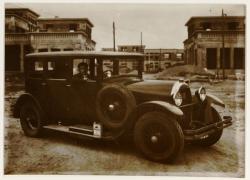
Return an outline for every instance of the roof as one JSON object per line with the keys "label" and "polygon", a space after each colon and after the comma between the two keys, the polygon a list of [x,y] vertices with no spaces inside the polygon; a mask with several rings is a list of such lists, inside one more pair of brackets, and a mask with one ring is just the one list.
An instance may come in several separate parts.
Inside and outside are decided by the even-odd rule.
{"label": "roof", "polygon": [[118,52],[107,51],[59,51],[55,52],[41,52],[28,54],[25,56],[29,58],[34,57],[65,57],[69,56],[80,57],[84,57],[88,58],[93,57],[100,57],[117,58],[136,58],[143,57],[143,54],[139,53]]}
{"label": "roof", "polygon": [[145,47],[145,45],[118,45],[118,47]]}
{"label": "roof", "polygon": [[178,53],[184,52],[184,49],[170,49],[164,48],[166,49],[160,48],[156,48],[158,49],[155,48],[153,49],[146,49],[145,48],[144,53],[176,53],[180,52]]}
{"label": "roof", "polygon": [[39,22],[44,21],[86,21],[92,26],[90,27],[94,27],[94,26],[91,21],[87,18],[62,18],[57,17],[53,18],[40,18],[36,21],[41,21]]}
{"label": "roof", "polygon": [[206,20],[204,19],[208,20],[223,19],[221,18],[230,19],[228,20],[233,19],[245,19],[245,16],[223,16],[225,17],[219,16],[195,16],[191,17],[186,23],[185,25],[186,27],[189,23],[190,25],[190,22],[194,20],[199,19]]}
{"label": "roof", "polygon": [[[38,18],[40,15],[28,8],[5,8],[5,12],[10,11],[28,11],[37,16]],[[7,14],[7,13],[6,12],[6,14]]]}

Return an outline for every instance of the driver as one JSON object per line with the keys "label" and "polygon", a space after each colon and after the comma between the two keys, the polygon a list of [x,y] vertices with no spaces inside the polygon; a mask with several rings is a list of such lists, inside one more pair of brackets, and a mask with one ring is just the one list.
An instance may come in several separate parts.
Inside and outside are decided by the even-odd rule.
{"label": "driver", "polygon": [[88,65],[89,64],[82,62],[78,64],[78,73],[73,76],[74,79],[83,80],[87,80],[89,79],[88,72]]}

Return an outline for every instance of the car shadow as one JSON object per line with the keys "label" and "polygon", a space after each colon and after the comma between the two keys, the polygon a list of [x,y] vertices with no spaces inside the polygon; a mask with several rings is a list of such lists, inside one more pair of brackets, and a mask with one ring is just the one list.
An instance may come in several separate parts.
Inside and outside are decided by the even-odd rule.
{"label": "car shadow", "polygon": [[[117,141],[107,141],[98,139],[82,138],[73,137],[63,133],[57,132],[52,132],[50,131],[45,133],[47,135],[43,135],[42,138],[48,140],[53,143],[59,143],[66,144],[87,149],[89,150],[100,151],[109,153],[113,153],[123,155],[135,156],[141,160],[150,161],[144,158],[142,154],[138,152],[133,142],[133,138],[128,138]],[[161,163],[159,164],[172,165],[188,165],[192,166],[196,163],[199,163],[205,159],[201,157],[206,156],[207,160],[211,159],[215,159],[218,157],[228,156],[220,149],[219,145],[215,145],[210,147],[201,147],[197,145],[189,144],[185,144],[183,151],[177,159],[173,162]],[[151,162],[154,163],[156,162]]]}
{"label": "car shadow", "polygon": [[63,143],[61,144],[66,143],[74,146],[78,146],[86,148],[92,150],[100,150],[104,152],[114,152],[124,154],[133,154],[137,155],[135,146],[132,139],[125,139],[113,141],[109,141],[105,140],[88,138],[79,138],[70,136],[67,134],[59,132],[55,132],[49,131],[45,133],[47,134],[41,137],[52,142]]}

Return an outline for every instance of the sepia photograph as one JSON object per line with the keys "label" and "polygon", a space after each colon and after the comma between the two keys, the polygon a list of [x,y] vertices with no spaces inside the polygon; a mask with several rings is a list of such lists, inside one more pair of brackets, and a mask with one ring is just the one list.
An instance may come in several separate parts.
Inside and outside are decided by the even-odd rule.
{"label": "sepia photograph", "polygon": [[245,178],[245,138],[246,26],[246,4],[229,4],[171,3],[155,2],[119,3],[59,2],[5,2],[3,7],[4,15],[4,41],[3,50],[4,54],[3,141],[3,175],[100,175],[208,177]]}

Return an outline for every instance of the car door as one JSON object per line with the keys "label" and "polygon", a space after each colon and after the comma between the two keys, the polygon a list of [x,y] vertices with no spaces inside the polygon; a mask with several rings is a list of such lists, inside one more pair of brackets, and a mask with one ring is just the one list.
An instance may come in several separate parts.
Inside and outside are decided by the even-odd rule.
{"label": "car door", "polygon": [[71,99],[71,112],[74,117],[80,121],[78,122],[87,123],[91,123],[96,120],[96,111],[95,107],[96,95],[98,93],[99,85],[95,80],[84,80],[86,81],[80,80],[72,80],[72,81],[69,94],[72,98]]}
{"label": "car door", "polygon": [[[96,120],[96,116],[95,103],[96,96],[100,87],[99,83],[96,80],[96,72],[95,63],[94,59],[75,59],[77,60],[73,60],[72,69],[80,63],[84,61],[84,62],[88,64],[88,73],[89,78],[86,80],[77,79],[73,78],[71,80],[70,86],[68,88],[70,97],[71,97],[70,101],[71,107],[71,114],[77,119],[82,123],[91,123]],[[77,70],[72,71],[72,75],[73,77],[73,72],[77,73]]]}
{"label": "car door", "polygon": [[50,116],[54,121],[63,123],[67,121],[71,118],[70,115],[70,97],[68,92],[68,88],[70,85],[68,79],[68,74],[70,66],[70,62],[66,59],[59,57],[61,58],[55,58],[47,61],[48,65],[46,82],[47,86],[47,99],[49,100],[50,112]]}
{"label": "car door", "polygon": [[47,109],[47,102],[46,97],[47,95],[45,77],[45,64],[43,60],[36,58],[38,59],[28,59],[25,63],[25,73],[26,71],[25,78],[25,82],[26,92],[31,93],[38,101],[44,111],[48,110]]}

